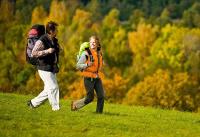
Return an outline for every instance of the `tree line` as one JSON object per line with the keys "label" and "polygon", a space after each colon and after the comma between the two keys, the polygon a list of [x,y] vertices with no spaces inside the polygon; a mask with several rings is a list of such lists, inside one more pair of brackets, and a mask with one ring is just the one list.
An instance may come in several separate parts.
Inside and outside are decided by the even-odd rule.
{"label": "tree line", "polygon": [[77,54],[81,43],[87,41],[91,35],[95,34],[99,36],[102,47],[105,64],[103,83],[105,88],[107,101],[117,103],[121,103],[133,105],[138,105],[151,106],[174,109],[192,111],[200,111],[200,105],[199,101],[200,97],[200,4],[199,0],[137,0],[124,0],[120,1],[110,0],[75,0],[71,1],[57,0],[0,0],[1,11],[0,18],[0,53],[1,66],[0,81],[0,90],[3,92],[15,92],[25,94],[36,94],[42,89],[41,81],[34,67],[28,64],[25,59],[25,50],[27,39],[27,33],[31,26],[37,23],[44,24],[52,19],[59,24],[59,30],[58,37],[62,49],[60,59],[60,72],[58,75],[58,80],[61,92],[61,97],[68,98],[80,98],[85,94],[84,90],[80,90],[83,85],[81,78],[75,68]]}

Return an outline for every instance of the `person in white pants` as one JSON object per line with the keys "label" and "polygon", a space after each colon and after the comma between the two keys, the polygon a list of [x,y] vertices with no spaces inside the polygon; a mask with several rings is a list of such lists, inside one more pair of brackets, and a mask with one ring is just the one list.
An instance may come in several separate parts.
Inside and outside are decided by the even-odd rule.
{"label": "person in white pants", "polygon": [[47,99],[48,99],[51,106],[52,106],[52,110],[59,110],[59,90],[56,78],[56,74],[53,74],[55,73],[39,70],[38,71],[39,75],[43,81],[44,83],[44,89],[38,96],[31,100],[32,105],[36,107],[37,106],[38,106],[42,103]]}
{"label": "person in white pants", "polygon": [[58,73],[59,69],[57,65],[58,61],[59,53],[59,47],[58,40],[54,37],[56,37],[57,31],[56,27],[58,26],[55,22],[51,21],[47,23],[46,28],[46,32],[48,32],[40,37],[40,38],[36,43],[32,51],[32,57],[38,58],[38,62],[36,66],[40,77],[44,83],[44,89],[38,96],[33,99],[28,101],[28,106],[32,108],[35,108],[42,104],[42,103],[48,99],[53,111],[56,111],[60,109],[59,104],[59,89],[58,84],[56,78],[56,73]]}

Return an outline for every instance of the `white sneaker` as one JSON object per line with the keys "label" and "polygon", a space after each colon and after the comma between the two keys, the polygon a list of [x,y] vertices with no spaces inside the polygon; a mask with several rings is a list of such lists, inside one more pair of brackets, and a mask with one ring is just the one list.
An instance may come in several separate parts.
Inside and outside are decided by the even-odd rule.
{"label": "white sneaker", "polygon": [[54,106],[56,107],[52,107],[52,108],[53,111],[57,111],[61,108],[58,106]]}
{"label": "white sneaker", "polygon": [[51,109],[54,111],[58,111],[59,109],[60,108],[56,109]]}

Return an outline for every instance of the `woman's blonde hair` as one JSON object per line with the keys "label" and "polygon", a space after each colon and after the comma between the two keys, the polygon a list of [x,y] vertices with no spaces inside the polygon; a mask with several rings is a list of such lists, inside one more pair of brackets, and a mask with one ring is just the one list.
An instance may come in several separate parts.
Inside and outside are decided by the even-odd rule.
{"label": "woman's blonde hair", "polygon": [[90,37],[89,40],[90,41],[92,39],[94,39],[96,42],[98,46],[100,46],[100,42],[98,37],[95,35],[94,35]]}
{"label": "woman's blonde hair", "polygon": [[93,39],[95,40],[97,45],[97,50],[99,54],[101,51],[101,45],[99,39],[96,35],[92,35],[89,39],[90,42],[92,38]]}

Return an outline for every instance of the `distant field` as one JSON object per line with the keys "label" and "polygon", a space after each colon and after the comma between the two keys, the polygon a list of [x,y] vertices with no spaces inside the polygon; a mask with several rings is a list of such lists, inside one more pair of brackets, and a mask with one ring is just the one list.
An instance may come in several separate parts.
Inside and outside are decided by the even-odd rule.
{"label": "distant field", "polygon": [[187,112],[182,112],[149,108],[141,107],[134,107],[119,105],[110,104],[106,103],[105,108],[104,114],[95,114],[95,102],[87,106],[80,111],[72,112],[70,110],[70,100],[61,100],[61,110],[56,112],[51,111],[49,104],[47,103],[38,108],[33,110],[29,109],[26,105],[26,101],[33,96],[27,96],[12,94],[8,94],[0,93],[0,137],[200,137],[200,114],[191,113]]}

